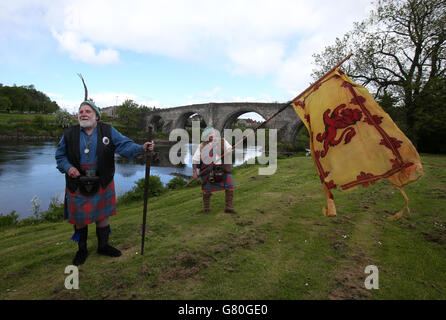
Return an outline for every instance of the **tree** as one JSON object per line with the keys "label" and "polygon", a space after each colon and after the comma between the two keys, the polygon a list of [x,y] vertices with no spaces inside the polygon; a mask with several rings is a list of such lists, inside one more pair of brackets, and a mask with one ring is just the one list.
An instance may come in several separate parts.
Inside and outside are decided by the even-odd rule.
{"label": "tree", "polygon": [[128,129],[131,127],[137,127],[138,124],[140,119],[141,109],[138,108],[138,104],[133,101],[134,100],[126,99],[123,104],[118,107],[117,112],[118,118],[118,122],[126,126],[126,134],[128,134]]}
{"label": "tree", "polygon": [[0,96],[0,109],[5,110],[9,110],[11,108],[12,104],[11,100],[7,97],[3,96]]}
{"label": "tree", "polygon": [[55,115],[56,123],[63,128],[69,127],[71,125],[72,121],[72,117],[68,111],[64,110],[57,110]]}
{"label": "tree", "polygon": [[46,94],[35,89],[34,85],[24,86],[17,86],[15,85],[11,87],[7,86],[0,86],[0,96],[8,98],[11,103],[10,109],[15,110],[22,112],[27,111],[31,111],[39,113],[52,113],[59,109],[59,107],[56,102],[52,101]]}
{"label": "tree", "polygon": [[320,68],[314,72],[315,78],[321,75],[338,61],[351,52],[355,55],[344,65],[344,69],[351,78],[365,86],[378,98],[389,94],[397,100],[395,107],[402,108],[406,123],[406,133],[417,146],[424,128],[417,124],[424,113],[419,111],[421,97],[427,98],[434,87],[444,78],[446,70],[446,2],[442,0],[378,0],[375,8],[368,19],[360,23],[355,23],[353,30],[345,34],[341,39],[337,38],[334,45],[326,47],[322,53],[313,55],[315,63]]}
{"label": "tree", "polygon": [[432,81],[431,81],[417,97],[415,103],[415,115],[418,119],[415,125],[415,129],[418,134],[420,149],[422,152],[437,153],[446,153],[446,146],[445,142],[446,138],[446,77]]}
{"label": "tree", "polygon": [[59,107],[55,101],[52,101],[48,103],[45,108],[45,112],[47,113],[51,113],[55,112],[59,110]]}

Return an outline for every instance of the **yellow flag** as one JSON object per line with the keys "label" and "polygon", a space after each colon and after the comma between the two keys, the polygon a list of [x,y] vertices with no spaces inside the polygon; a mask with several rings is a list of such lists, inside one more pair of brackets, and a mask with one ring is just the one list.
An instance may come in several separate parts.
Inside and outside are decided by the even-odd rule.
{"label": "yellow flag", "polygon": [[407,196],[401,187],[419,178],[423,173],[420,157],[412,143],[396,125],[387,113],[382,109],[365,88],[355,83],[345,74],[341,70],[336,69],[307,91],[292,102],[293,107],[307,128],[310,136],[310,145],[312,156],[326,195],[328,206],[323,209],[325,216],[336,216],[336,210],[331,189],[347,190],[360,186],[366,187],[383,178],[388,179],[403,195],[406,200],[406,207],[392,218],[399,218],[403,213],[405,208],[409,211]]}

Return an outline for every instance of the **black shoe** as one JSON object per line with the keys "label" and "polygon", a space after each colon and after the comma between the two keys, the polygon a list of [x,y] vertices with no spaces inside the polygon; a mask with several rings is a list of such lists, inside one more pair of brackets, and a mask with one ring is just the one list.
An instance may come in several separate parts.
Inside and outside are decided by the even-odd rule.
{"label": "black shoe", "polygon": [[109,245],[106,246],[101,248],[98,248],[97,253],[99,254],[108,256],[113,257],[118,257],[122,255],[121,251]]}
{"label": "black shoe", "polygon": [[87,258],[88,254],[88,250],[78,250],[73,260],[73,265],[78,266],[84,264]]}
{"label": "black shoe", "polygon": [[73,265],[78,266],[84,264],[87,258],[88,254],[87,246],[88,230],[88,225],[86,225],[86,226],[80,229],[76,229],[76,226],[74,226],[75,232],[72,237],[72,241],[73,240],[78,243],[78,250],[73,260]]}
{"label": "black shoe", "polygon": [[109,236],[111,232],[110,226],[108,224],[108,226],[101,228],[96,227],[96,231],[98,240],[98,246],[97,253],[99,254],[108,256],[113,257],[118,257],[122,255],[121,251],[113,247],[108,244]]}

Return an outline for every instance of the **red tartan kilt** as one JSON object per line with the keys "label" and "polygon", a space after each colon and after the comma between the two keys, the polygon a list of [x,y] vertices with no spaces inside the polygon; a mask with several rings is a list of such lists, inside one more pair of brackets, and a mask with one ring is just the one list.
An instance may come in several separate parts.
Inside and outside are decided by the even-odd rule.
{"label": "red tartan kilt", "polygon": [[116,215],[116,199],[114,181],[113,181],[105,188],[100,187],[97,193],[91,196],[82,195],[78,189],[72,193],[67,189],[65,191],[65,196],[64,219],[68,220],[72,224],[83,224],[87,225],[102,220],[107,217]]}
{"label": "red tartan kilt", "polygon": [[232,174],[228,173],[225,173],[222,181],[218,183],[216,182],[213,183],[209,182],[210,172],[212,169],[206,172],[201,176],[202,190],[205,192],[212,192],[224,190],[233,190],[235,187],[234,180],[233,182]]}

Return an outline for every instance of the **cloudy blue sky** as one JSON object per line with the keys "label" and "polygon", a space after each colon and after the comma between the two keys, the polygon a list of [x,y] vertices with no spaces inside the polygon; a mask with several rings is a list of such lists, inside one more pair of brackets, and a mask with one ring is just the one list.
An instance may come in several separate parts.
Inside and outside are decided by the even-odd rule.
{"label": "cloudy blue sky", "polygon": [[83,86],[76,73],[83,73],[91,96],[101,108],[121,103],[126,99],[132,99],[141,104],[166,108],[196,103],[249,101],[254,102],[287,102],[308,86],[314,68],[312,54],[320,51],[353,27],[353,22],[363,20],[372,8],[370,0],[321,0],[317,1],[289,0],[224,1],[200,0],[194,1],[96,0],[0,0],[0,83],[7,85],[33,85],[70,112],[76,111],[83,97]]}

